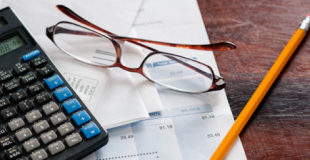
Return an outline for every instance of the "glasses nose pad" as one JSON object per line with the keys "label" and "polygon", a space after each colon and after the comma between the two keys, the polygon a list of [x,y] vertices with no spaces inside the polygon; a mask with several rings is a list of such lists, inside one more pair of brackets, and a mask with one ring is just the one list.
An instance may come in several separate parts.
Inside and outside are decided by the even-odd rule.
{"label": "glasses nose pad", "polygon": [[129,68],[137,68],[139,67],[141,63],[144,59],[147,54],[143,53],[142,49],[134,44],[128,43],[125,42],[122,46],[121,45],[122,49],[121,63],[125,66]]}

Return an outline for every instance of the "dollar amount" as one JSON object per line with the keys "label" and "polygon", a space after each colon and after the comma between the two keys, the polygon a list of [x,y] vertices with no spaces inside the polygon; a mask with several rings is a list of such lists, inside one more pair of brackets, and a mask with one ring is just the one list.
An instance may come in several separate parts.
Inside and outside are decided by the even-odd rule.
{"label": "dollar amount", "polygon": [[173,127],[173,125],[161,125],[163,126],[159,126],[160,131],[161,130],[172,129]]}
{"label": "dollar amount", "polygon": [[203,121],[204,120],[207,119],[211,119],[215,118],[215,115],[209,115],[205,116],[202,116]]}
{"label": "dollar amount", "polygon": [[133,135],[124,135],[119,137],[121,138],[119,139],[123,140],[135,138],[134,137]]}
{"label": "dollar amount", "polygon": [[182,70],[178,70],[180,71],[173,71],[169,72],[170,74],[170,76],[181,75],[183,73]]}
{"label": "dollar amount", "polygon": [[216,133],[212,134],[207,134],[207,138],[209,138],[220,137],[220,133]]}

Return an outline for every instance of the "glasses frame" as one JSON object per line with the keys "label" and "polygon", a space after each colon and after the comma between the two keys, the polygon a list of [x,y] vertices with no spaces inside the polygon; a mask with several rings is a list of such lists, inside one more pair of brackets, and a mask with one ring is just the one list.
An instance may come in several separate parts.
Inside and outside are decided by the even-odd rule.
{"label": "glasses frame", "polygon": [[[220,90],[227,86],[222,77],[215,75],[213,69],[209,66],[203,63],[189,58],[174,54],[160,51],[138,42],[142,42],[172,47],[181,48],[201,50],[213,50],[222,51],[226,50],[235,49],[236,47],[233,43],[227,42],[223,42],[211,44],[197,45],[178,44],[147,40],[143,39],[127,37],[119,36],[113,33],[103,29],[89,22],[83,18],[78,15],[68,8],[62,5],[55,6],[62,12],[71,18],[87,26],[87,27],[71,22],[65,21],[58,22],[57,24],[46,28],[46,34],[49,39],[61,50],[68,55],[73,57],[82,62],[88,64],[103,68],[118,67],[130,72],[135,72],[140,74],[150,81],[176,91],[187,93],[192,93],[194,94]],[[85,29],[91,32],[93,32],[98,36],[104,37],[111,41],[115,48],[116,54],[116,61],[113,65],[109,66],[104,66],[89,62],[70,53],[64,50],[58,46],[54,39],[54,35],[56,34],[56,27],[61,24],[68,24],[77,26]],[[208,90],[198,92],[194,92],[185,90],[178,89],[153,80],[143,73],[143,66],[147,59],[151,56],[155,55],[160,54],[165,56],[180,63],[201,74],[211,79],[212,80],[212,84]],[[120,40],[129,42],[149,50],[153,51],[144,58],[142,62],[138,68],[130,68],[125,66],[121,63],[121,59],[122,53],[120,44],[115,40]],[[193,61],[210,69],[211,73],[212,74],[208,74],[193,66],[188,65],[182,61],[178,59],[181,58],[188,60]],[[71,31],[69,30],[65,30],[62,32],[68,33]],[[105,35],[99,32],[107,34]],[[85,36],[88,33],[84,33]],[[175,58],[174,57],[179,57]]]}

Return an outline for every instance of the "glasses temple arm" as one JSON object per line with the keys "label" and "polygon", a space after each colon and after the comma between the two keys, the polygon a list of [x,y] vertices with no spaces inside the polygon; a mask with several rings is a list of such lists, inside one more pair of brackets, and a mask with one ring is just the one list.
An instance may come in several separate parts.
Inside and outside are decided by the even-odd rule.
{"label": "glasses temple arm", "polygon": [[232,43],[230,42],[223,42],[211,44],[193,45],[182,44],[178,44],[162,42],[148,40],[135,38],[117,36],[117,35],[102,28],[88,21],[80,16],[70,9],[63,5],[57,5],[56,7],[62,12],[71,18],[87,26],[107,34],[112,37],[116,39],[117,39],[130,42],[140,46],[151,50],[152,51],[156,51],[156,49],[150,47],[136,42],[142,42],[154,44],[167,46],[181,48],[190,49],[216,51],[222,51],[234,49],[237,47]]}

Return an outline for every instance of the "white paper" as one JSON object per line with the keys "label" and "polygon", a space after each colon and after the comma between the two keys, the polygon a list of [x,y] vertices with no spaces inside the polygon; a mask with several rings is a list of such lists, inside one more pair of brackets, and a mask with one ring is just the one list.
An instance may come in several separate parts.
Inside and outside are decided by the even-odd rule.
{"label": "white paper", "polygon": [[136,0],[128,1],[124,0],[114,1],[102,0],[84,1],[80,0],[68,1],[55,0],[51,1],[29,0],[25,1],[8,0],[1,2],[1,8],[10,6],[24,24],[35,38],[40,45],[50,57],[61,72],[87,106],[94,114],[98,120],[104,127],[109,128],[126,124],[150,117],[148,113],[138,91],[135,86],[128,72],[117,68],[104,69],[81,63],[66,55],[60,50],[49,40],[45,34],[45,29],[55,24],[60,21],[65,21],[76,22],[59,11],[55,6],[59,4],[65,5],[89,21],[103,28],[115,33],[122,35],[128,35],[131,27],[142,1],[143,0]]}
{"label": "white paper", "polygon": [[[158,92],[164,107],[163,111],[151,113],[149,119],[109,130],[110,140],[108,144],[96,152],[96,159],[120,159],[125,158],[129,160],[159,159],[166,160],[176,159],[181,160],[201,159],[202,160],[209,159],[229,129],[232,125],[234,121],[226,96],[225,90],[201,94],[187,94],[169,90],[157,85]],[[209,40],[200,14],[197,2],[194,0],[145,0],[135,21],[134,26],[137,37],[148,39],[175,43],[196,44],[208,44]],[[212,67],[216,75],[220,75],[212,52],[204,51],[198,51],[172,48],[153,45],[149,45],[159,50],[182,55],[188,57],[195,57],[197,60],[207,64]],[[245,154],[239,137],[230,150],[225,159],[246,159]],[[182,83],[176,80],[170,83]]]}

